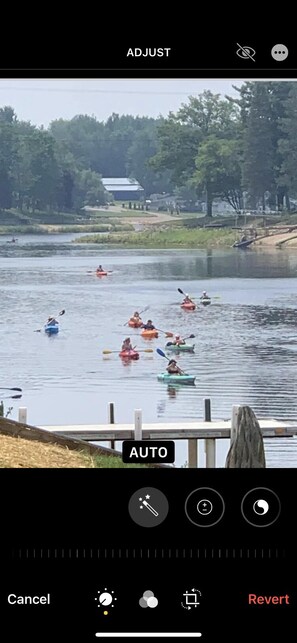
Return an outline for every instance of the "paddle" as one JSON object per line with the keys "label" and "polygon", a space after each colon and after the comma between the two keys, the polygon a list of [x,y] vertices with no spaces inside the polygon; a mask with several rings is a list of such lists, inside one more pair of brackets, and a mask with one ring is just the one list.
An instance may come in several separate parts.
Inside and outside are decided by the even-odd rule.
{"label": "paddle", "polygon": [[[147,311],[149,308],[149,306],[146,307],[146,308],[141,311],[140,310],[139,316],[143,313]],[[125,326],[130,322],[127,322],[123,325]]]}
{"label": "paddle", "polygon": [[22,392],[21,391],[23,390],[21,388],[15,387],[10,388],[4,387],[0,387],[0,390],[18,391]]}
{"label": "paddle", "polygon": [[[61,316],[65,314],[65,309],[64,309],[60,311],[57,316]],[[38,329],[34,330],[34,332],[40,332],[43,330],[41,329]],[[47,323],[46,321],[45,324]]]}
{"label": "paddle", "polygon": [[165,334],[167,338],[168,337],[173,337],[174,335],[175,334],[171,332],[167,332],[158,328],[156,328],[154,329]]}
{"label": "paddle", "polygon": [[[119,353],[123,351],[115,350],[106,350],[108,349],[102,351],[103,354]],[[137,352],[141,352],[152,353],[153,351],[153,349],[137,349]],[[133,349],[134,351],[134,348]]]}
{"label": "paddle", "polygon": [[[161,349],[157,348],[156,351],[158,354],[166,359],[167,359],[168,362],[171,361],[172,358],[168,358],[165,354]],[[180,371],[182,374],[186,374],[181,368]]]}
{"label": "paddle", "polygon": [[18,394],[16,395],[12,395],[11,397],[11,395],[3,397],[1,395],[2,399],[20,399],[22,396],[22,394]]}

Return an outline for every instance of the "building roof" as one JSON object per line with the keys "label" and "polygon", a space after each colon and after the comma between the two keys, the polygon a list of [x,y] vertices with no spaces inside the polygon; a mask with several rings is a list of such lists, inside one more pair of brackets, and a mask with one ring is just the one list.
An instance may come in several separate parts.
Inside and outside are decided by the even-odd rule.
{"label": "building roof", "polygon": [[102,178],[102,183],[106,190],[111,192],[122,191],[132,192],[139,191],[143,191],[144,189],[139,183],[136,179],[130,178],[115,178],[112,177],[108,178]]}

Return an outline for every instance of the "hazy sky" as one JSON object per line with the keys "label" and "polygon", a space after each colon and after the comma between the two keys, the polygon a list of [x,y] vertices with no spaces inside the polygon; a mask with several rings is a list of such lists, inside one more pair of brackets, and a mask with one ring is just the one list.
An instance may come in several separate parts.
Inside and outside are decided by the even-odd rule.
{"label": "hazy sky", "polygon": [[101,79],[97,80],[79,79],[75,80],[23,79],[0,79],[0,107],[9,106],[13,107],[19,120],[28,120],[34,125],[43,125],[47,127],[51,121],[59,118],[70,119],[78,114],[94,115],[99,121],[104,121],[113,113],[157,117],[161,115],[166,116],[169,111],[177,112],[182,103],[187,102],[188,96],[201,94],[204,90],[210,90],[223,96],[237,94],[232,85],[240,86],[243,80],[235,80],[159,79]]}

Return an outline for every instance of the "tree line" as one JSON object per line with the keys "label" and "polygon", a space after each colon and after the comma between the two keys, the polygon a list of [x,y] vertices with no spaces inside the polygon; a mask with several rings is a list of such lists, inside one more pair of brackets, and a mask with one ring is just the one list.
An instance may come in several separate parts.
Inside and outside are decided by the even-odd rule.
{"label": "tree line", "polygon": [[229,202],[235,210],[268,206],[273,210],[290,209],[290,200],[297,196],[297,175],[296,170],[297,148],[297,83],[292,81],[247,81],[237,89],[237,97],[228,97],[206,91],[196,97],[190,96],[177,112],[164,117],[155,118],[113,114],[103,123],[93,116],[79,115],[69,120],[60,119],[53,121],[47,129],[19,120],[12,107],[6,106],[0,109],[0,208],[26,210],[78,211],[85,205],[105,204],[109,197],[102,184],[101,177],[134,177],[144,187],[146,199],[153,193],[170,193],[187,200],[206,200],[207,212],[211,216],[213,200],[217,197]]}

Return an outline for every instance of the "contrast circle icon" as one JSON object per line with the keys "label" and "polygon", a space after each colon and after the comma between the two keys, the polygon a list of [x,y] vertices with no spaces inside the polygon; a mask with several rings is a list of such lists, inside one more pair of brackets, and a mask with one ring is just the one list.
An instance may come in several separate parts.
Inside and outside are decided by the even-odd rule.
{"label": "contrast circle icon", "polygon": [[194,490],[188,496],[185,503],[185,512],[189,521],[200,527],[210,527],[218,523],[221,519],[225,510],[225,504],[223,499],[219,492],[212,488],[206,487],[202,487]]}
{"label": "contrast circle icon", "polygon": [[285,45],[281,44],[277,44],[276,46],[275,44],[271,51],[271,55],[273,59],[280,62],[285,61],[289,54],[288,48]]}
{"label": "contrast circle icon", "polygon": [[272,525],[279,517],[281,509],[280,501],[276,493],[270,489],[262,487],[260,488],[254,488],[246,493],[242,500],[241,507],[241,511],[244,518],[250,525],[257,527],[266,527]]}
{"label": "contrast circle icon", "polygon": [[265,515],[269,510],[269,505],[267,501],[263,499],[258,499],[260,500],[256,500],[253,506],[253,508],[254,512],[258,515]]}

